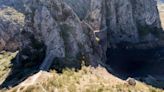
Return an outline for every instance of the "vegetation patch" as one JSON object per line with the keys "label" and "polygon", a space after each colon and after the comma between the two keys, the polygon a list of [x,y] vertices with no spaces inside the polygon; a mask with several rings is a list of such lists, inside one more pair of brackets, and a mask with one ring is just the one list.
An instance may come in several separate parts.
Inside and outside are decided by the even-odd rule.
{"label": "vegetation patch", "polygon": [[4,51],[0,53],[0,84],[4,81],[11,69],[12,64],[11,66],[11,60],[15,57],[18,52],[13,53],[9,52],[6,52]]}
{"label": "vegetation patch", "polygon": [[5,8],[1,8],[0,13],[0,17],[6,19],[8,21],[12,21],[14,23],[20,24],[20,26],[24,26],[24,21],[25,17],[24,14],[21,13],[14,9],[15,8],[9,7],[3,7]]}
{"label": "vegetation patch", "polygon": [[[15,92],[56,92],[164,92],[163,90],[155,88],[152,87],[143,83],[136,81],[136,85],[134,86],[128,84],[127,82],[117,78],[111,74],[108,73],[104,68],[100,67],[95,68],[91,67],[83,67],[81,70],[77,71],[74,70],[76,69],[65,69],[62,74],[56,73],[57,72],[53,70],[49,73],[44,74],[44,73],[39,76],[42,76],[37,79],[34,84],[22,86],[19,85],[13,88],[4,91]],[[52,77],[47,77],[46,81],[44,77],[45,76],[46,76],[48,75]]]}

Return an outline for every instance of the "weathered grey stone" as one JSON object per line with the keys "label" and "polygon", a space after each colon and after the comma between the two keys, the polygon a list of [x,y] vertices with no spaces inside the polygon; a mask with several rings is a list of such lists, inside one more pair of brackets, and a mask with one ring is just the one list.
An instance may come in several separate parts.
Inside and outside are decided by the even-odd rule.
{"label": "weathered grey stone", "polygon": [[74,11],[79,17],[81,20],[85,19],[86,15],[87,17],[87,13],[88,13],[91,6],[91,0],[64,0],[64,2],[66,2]]}
{"label": "weathered grey stone", "polygon": [[36,39],[42,42],[46,45],[46,56],[44,61],[40,68],[44,70],[48,70],[51,65],[52,61],[58,61],[54,58],[59,58],[61,63],[62,62],[69,62],[69,65],[72,66],[71,64],[79,66],[81,61],[80,58],[84,57],[84,59],[88,60],[87,64],[92,64],[96,65],[98,61],[101,61],[100,58],[98,50],[99,48],[97,50],[98,44],[96,44],[95,37],[89,38],[94,35],[93,30],[89,29],[83,27],[84,23],[82,25],[80,20],[74,11],[66,4],[65,3],[58,0],[41,0],[37,2],[33,0],[33,3],[28,7],[26,7],[28,11],[27,10],[26,25],[26,31],[33,33]]}
{"label": "weathered grey stone", "polygon": [[[117,46],[117,44],[124,43],[128,46],[132,44],[140,44],[134,46],[141,48],[143,46],[151,44],[151,47],[155,46],[152,44],[161,42],[159,34],[161,35],[161,28],[159,16],[155,0],[91,0],[20,0],[20,2],[17,0],[11,0],[8,2],[2,0],[0,6],[9,6],[14,8],[21,12],[25,15],[25,25],[23,28],[24,35],[19,31],[23,26],[16,26],[20,23],[16,23],[6,19],[9,17],[0,18],[3,22],[0,25],[0,35],[2,35],[0,41],[1,43],[0,48],[1,50],[5,48],[10,50],[15,45],[14,49],[20,47],[20,51],[23,51],[28,48],[30,53],[36,52],[41,49],[39,52],[45,51],[46,56],[41,65],[40,69],[47,70],[51,65],[51,63],[55,63],[53,61],[64,64],[72,66],[76,65],[80,66],[81,61],[85,60],[87,64],[96,65],[102,61],[105,61],[106,53],[108,48]],[[5,25],[10,25],[4,20],[9,21],[12,25],[8,26],[8,29],[4,29]],[[34,45],[35,42],[42,44],[40,48]],[[16,34],[20,34],[20,37],[14,35]],[[7,31],[11,33],[5,34],[8,32]],[[96,38],[99,39],[97,42]],[[20,39],[21,41],[16,40]],[[12,39],[11,41],[8,39]],[[145,44],[141,44],[144,42]],[[18,8],[23,7],[20,9]],[[17,44],[20,43],[21,45]],[[46,48],[45,50],[44,45]]]}
{"label": "weathered grey stone", "polygon": [[[161,29],[160,21],[158,12],[156,4],[156,1],[152,0],[120,0],[107,0],[106,3],[107,3],[106,8],[107,6],[107,12],[106,10],[107,15],[106,15],[108,31],[108,38],[109,43],[114,44],[125,42],[133,43],[148,42],[154,42],[160,39],[156,34],[160,33]],[[153,35],[155,36],[150,36],[150,34]]]}
{"label": "weathered grey stone", "polygon": [[132,86],[136,86],[137,83],[136,82],[134,78],[129,78],[126,80],[128,84]]}
{"label": "weathered grey stone", "polygon": [[18,50],[21,45],[20,38],[21,29],[23,28],[24,24],[24,15],[13,8],[9,7],[0,7],[0,51],[4,50],[13,51],[14,51]]}

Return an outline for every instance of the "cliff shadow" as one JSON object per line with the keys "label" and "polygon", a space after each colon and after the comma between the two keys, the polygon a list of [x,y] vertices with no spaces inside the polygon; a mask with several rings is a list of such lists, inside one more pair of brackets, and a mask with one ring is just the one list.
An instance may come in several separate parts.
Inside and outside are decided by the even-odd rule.
{"label": "cliff shadow", "polygon": [[5,80],[1,85],[1,88],[7,87],[6,88],[15,86],[20,83],[27,78],[32,75],[38,72],[39,70],[40,65],[45,57],[45,51],[46,47],[41,43],[36,40],[33,35],[27,32],[23,31],[21,32],[22,36],[23,36],[27,39],[25,40],[30,40],[30,44],[29,42],[28,45],[24,45],[26,46],[19,49],[19,53],[17,55],[11,62],[11,70],[9,74]]}
{"label": "cliff shadow", "polygon": [[120,47],[122,48],[118,48],[112,49],[113,48],[108,48],[107,53],[107,62],[106,62],[110,67],[113,71],[112,73],[116,76],[124,80],[128,79],[129,77],[145,83],[152,86],[159,88],[164,88],[164,69],[163,71],[164,64],[163,60],[164,48],[162,47],[153,48],[149,49],[137,49],[133,48],[129,49],[128,48],[124,48]]}

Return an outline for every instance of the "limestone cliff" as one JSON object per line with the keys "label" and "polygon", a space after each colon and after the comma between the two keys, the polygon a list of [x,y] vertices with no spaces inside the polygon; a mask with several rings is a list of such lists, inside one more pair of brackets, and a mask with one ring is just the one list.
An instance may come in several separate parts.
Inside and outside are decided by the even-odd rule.
{"label": "limestone cliff", "polygon": [[107,24],[109,35],[110,43],[114,43],[127,42],[133,43],[148,42],[155,41],[159,39],[158,34],[161,30],[160,20],[156,4],[156,1],[152,0],[120,0],[110,0],[108,1],[107,2],[107,8],[108,12],[107,13]]}
{"label": "limestone cliff", "polygon": [[47,67],[47,64],[52,64],[49,62],[52,62],[56,57],[61,63],[62,61],[71,66],[77,65],[80,66],[78,62],[81,62],[80,59],[87,59],[88,63],[92,65],[96,64],[96,62],[101,61],[100,58],[100,53],[98,43],[96,42],[94,34],[92,30],[85,22],[81,22],[79,18],[69,6],[63,2],[56,0],[46,0],[38,1],[38,2],[34,0],[33,3],[29,9],[32,9],[27,11],[27,15],[25,15],[29,17],[25,20],[28,22],[26,26],[27,30],[25,30],[31,32],[34,34],[39,34],[34,37],[46,45],[46,56],[44,62],[41,66],[41,69],[44,69],[44,67]]}
{"label": "limestone cliff", "polygon": [[[18,63],[28,58],[33,57],[32,53],[34,52],[43,53],[45,50],[45,57],[43,54],[44,60],[39,69],[48,70],[52,63],[56,63],[53,65],[70,66],[77,66],[79,67],[82,61],[86,61],[85,63],[89,65],[96,65],[101,63],[101,61],[105,61],[106,56],[107,48],[119,46],[125,44],[126,47],[131,46],[131,44],[135,44],[136,47],[142,43],[150,45],[150,43],[152,48],[155,44],[162,40],[161,37],[162,32],[160,20],[155,0],[20,0],[18,3],[18,0],[10,0],[9,2],[5,2],[5,0],[2,0],[0,6],[8,6],[14,8],[20,12],[25,15],[25,25],[22,31],[19,31],[21,36],[18,38],[22,40],[21,41],[19,46],[20,50],[20,54],[18,59]],[[5,46],[8,50],[8,47],[3,44],[8,41],[2,40],[1,44],[2,50]],[[7,33],[7,31],[12,31],[16,32],[18,30],[2,30],[0,34],[3,35],[3,31]],[[25,52],[24,49],[28,48],[29,50]],[[5,26],[1,25],[0,28],[1,29]],[[30,55],[25,54],[29,51]],[[14,36],[14,39],[17,39],[17,36]],[[14,33],[8,33],[13,35]]]}
{"label": "limestone cliff", "polygon": [[[98,30],[102,31],[106,30],[108,34],[108,41],[111,45],[120,43],[125,42],[134,43],[149,42],[156,41],[160,39],[159,34],[162,31],[161,28],[160,20],[157,8],[157,2],[154,0],[143,0],[145,1],[137,0],[121,0],[123,1],[117,0],[88,0],[88,2],[84,0],[76,0],[76,2],[77,3],[81,3],[83,4],[75,4],[74,5],[75,1],[64,0],[73,8],[73,9],[79,16],[79,17],[83,16],[82,18],[87,21],[92,26],[94,30]],[[79,10],[79,7],[84,10]],[[88,9],[83,8],[88,6]],[[91,3],[89,4],[85,4],[87,3]]]}

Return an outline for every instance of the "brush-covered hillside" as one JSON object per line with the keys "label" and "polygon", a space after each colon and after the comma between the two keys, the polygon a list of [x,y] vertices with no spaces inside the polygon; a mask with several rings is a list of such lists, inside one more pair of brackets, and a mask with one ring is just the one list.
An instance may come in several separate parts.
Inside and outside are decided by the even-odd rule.
{"label": "brush-covered hillside", "polygon": [[[50,70],[50,72],[41,71],[30,76],[21,83],[18,85],[14,87],[4,88],[1,89],[0,92],[164,92],[164,90],[153,87],[142,82],[140,82],[132,78],[129,78],[129,80],[123,80],[118,78],[110,73],[104,68],[100,66],[96,68],[89,66],[88,67],[84,66],[79,70],[65,68],[62,72],[63,73],[59,73],[54,70]],[[1,52],[0,57],[1,64],[0,73],[0,83],[2,83],[9,74],[9,73],[11,70],[12,65],[10,61],[14,58],[17,53],[3,52]],[[16,78],[17,77],[13,78],[13,83],[15,78],[16,81],[17,80]],[[22,70],[19,70],[19,72],[22,72]]]}

